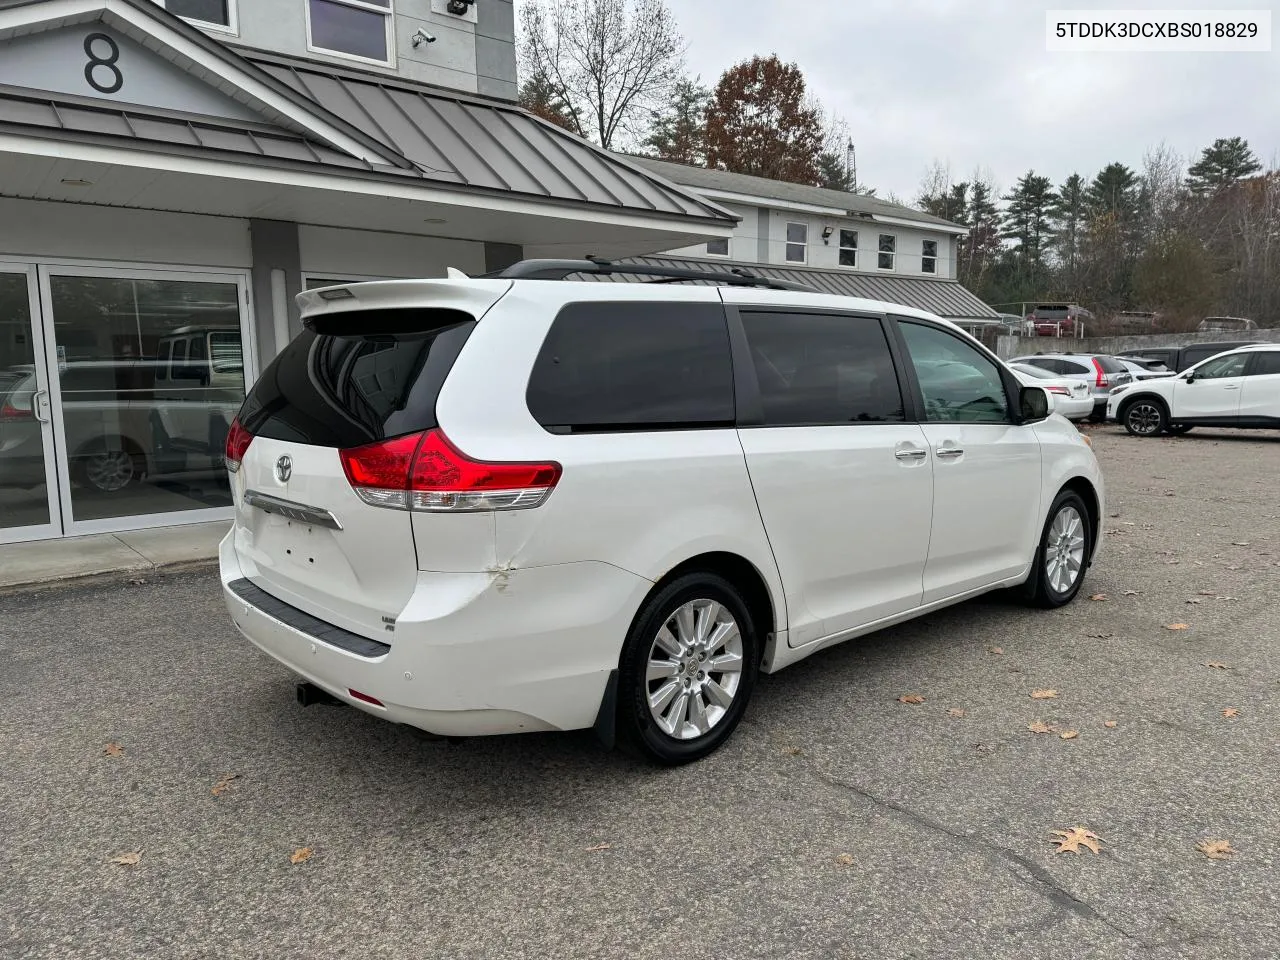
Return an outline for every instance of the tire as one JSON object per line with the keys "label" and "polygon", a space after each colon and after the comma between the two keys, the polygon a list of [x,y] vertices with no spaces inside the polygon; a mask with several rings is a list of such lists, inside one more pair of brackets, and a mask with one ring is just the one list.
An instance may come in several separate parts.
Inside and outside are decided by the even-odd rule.
{"label": "tire", "polygon": [[[1031,573],[1022,590],[1022,599],[1031,605],[1047,609],[1061,607],[1071,602],[1081,590],[1092,549],[1092,534],[1088,509],[1080,495],[1071,490],[1063,490],[1057,495],[1050,508],[1034,559]],[[1063,577],[1064,572],[1073,576]]]}
{"label": "tire", "polygon": [[75,477],[78,485],[102,494],[114,494],[129,489],[140,482],[145,471],[145,460],[130,444],[117,438],[105,438],[98,443],[82,451],[75,459]]}
{"label": "tire", "polygon": [[1178,425],[1169,427],[1165,430],[1169,435],[1176,436],[1184,435],[1194,429],[1193,425]]}
{"label": "tire", "polygon": [[1118,418],[1130,435],[1144,438],[1159,436],[1168,429],[1168,411],[1162,401],[1146,398],[1138,398],[1127,404],[1119,413]]}
{"label": "tire", "polygon": [[1095,407],[1094,412],[1090,413],[1087,417],[1088,422],[1096,424],[1106,423],[1106,414],[1105,407],[1100,411]]}
{"label": "tire", "polygon": [[[646,600],[631,626],[620,659],[618,694],[618,732],[621,742],[650,761],[670,766],[692,762],[711,754],[727,740],[742,718],[757,678],[761,649],[757,628],[739,591],[725,579],[712,573],[691,572],[675,579]],[[705,618],[715,617],[708,645]],[[712,663],[737,669],[720,670],[706,669]],[[661,670],[650,670],[650,663],[665,665]]]}

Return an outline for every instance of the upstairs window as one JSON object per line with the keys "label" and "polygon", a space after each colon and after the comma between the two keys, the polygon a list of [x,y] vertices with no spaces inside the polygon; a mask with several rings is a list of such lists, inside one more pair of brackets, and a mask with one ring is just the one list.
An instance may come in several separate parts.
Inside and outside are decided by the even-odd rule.
{"label": "upstairs window", "polygon": [[391,63],[393,24],[392,0],[307,0],[309,44],[311,50],[384,65]]}
{"label": "upstairs window", "polygon": [[854,230],[847,230],[841,229],[839,233],[839,265],[846,267],[857,267],[857,253],[858,233]]}
{"label": "upstairs window", "polygon": [[198,26],[206,26],[232,32],[236,30],[234,0],[156,0],[159,4],[171,13],[192,22]]}
{"label": "upstairs window", "polygon": [[937,270],[937,263],[938,245],[936,240],[924,240],[922,243],[922,254],[921,269],[922,273],[936,274]]}
{"label": "upstairs window", "polygon": [[807,224],[800,222],[787,222],[786,230],[785,261],[791,263],[807,263]]}
{"label": "upstairs window", "polygon": [[882,270],[894,270],[896,257],[896,235],[880,235],[878,241],[878,268]]}

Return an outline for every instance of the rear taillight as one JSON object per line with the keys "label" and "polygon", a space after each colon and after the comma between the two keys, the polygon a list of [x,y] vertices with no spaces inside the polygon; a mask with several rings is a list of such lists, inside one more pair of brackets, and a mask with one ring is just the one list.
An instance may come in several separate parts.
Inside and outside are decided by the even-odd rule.
{"label": "rear taillight", "polygon": [[1071,395],[1068,389],[1064,387],[1055,385],[1046,387],[1047,392],[1054,394],[1058,394],[1066,396]]}
{"label": "rear taillight", "polygon": [[360,498],[372,506],[427,512],[468,512],[532,508],[544,502],[560,478],[562,467],[557,463],[497,463],[474,460],[458,450],[440,430],[431,430],[339,452],[349,482]]}
{"label": "rear taillight", "polygon": [[242,427],[237,417],[232,423],[226,439],[224,462],[227,468],[232,474],[240,470],[242,460],[253,439],[253,435]]}
{"label": "rear taillight", "polygon": [[1096,386],[1100,388],[1108,388],[1110,384],[1109,380],[1099,360],[1095,357],[1092,362],[1096,372]]}
{"label": "rear taillight", "polygon": [[22,421],[34,419],[34,414],[32,409],[20,409],[5,401],[0,407],[0,421]]}

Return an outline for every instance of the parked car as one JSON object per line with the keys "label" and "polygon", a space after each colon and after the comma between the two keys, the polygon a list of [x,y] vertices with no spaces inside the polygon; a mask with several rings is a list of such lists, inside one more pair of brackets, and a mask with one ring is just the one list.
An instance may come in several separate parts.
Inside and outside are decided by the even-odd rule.
{"label": "parked car", "polygon": [[1159,326],[1162,317],[1158,313],[1146,311],[1123,311],[1112,317],[1112,326],[1127,332],[1150,332]]}
{"label": "parked car", "polygon": [[1244,332],[1258,329],[1258,324],[1251,319],[1232,317],[1209,317],[1201,321],[1197,327],[1197,332]]}
{"label": "parked car", "polygon": [[1060,377],[1040,367],[1024,363],[1012,362],[1009,366],[1026,386],[1041,386],[1049,393],[1053,411],[1072,421],[1077,421],[1087,418],[1094,412],[1095,404],[1089,385],[1082,379]]}
{"label": "parked car", "polygon": [[571,282],[565,276],[614,272],[600,261],[527,261],[485,279],[379,282],[307,291],[298,297],[305,329],[259,377],[230,432],[226,454],[235,504],[235,526],[220,547],[221,578],[231,619],[253,643],[303,677],[299,699],[332,698],[391,721],[456,736],[592,728],[608,743],[615,735],[662,764],[690,762],[717,748],[737,726],[760,672],[771,673],[831,645],[993,589],[1013,587],[1039,606],[1056,607],[1074,599],[1097,546],[1104,482],[1086,437],[1049,411],[1044,389],[1023,386],[995,356],[944,319],[895,305],[827,295],[749,276],[619,265],[628,274],[712,284]]}
{"label": "parked car", "polygon": [[1131,373],[1135,381],[1172,376],[1174,371],[1168,370],[1160,361],[1146,360],[1140,358],[1116,357],[1119,362]]}
{"label": "parked car", "polygon": [[1042,368],[1059,376],[1083,381],[1090,384],[1095,409],[1089,418],[1095,422],[1102,422],[1105,418],[1108,397],[1114,387],[1132,382],[1133,375],[1114,357],[1100,355],[1067,353],[1063,354],[1039,354],[1019,358],[1019,362]]}
{"label": "parked car", "polygon": [[1133,359],[1157,361],[1164,365],[1166,369],[1175,372],[1180,372],[1197,363],[1214,355],[1258,342],[1259,341],[1236,341],[1232,342],[1208,342],[1191,344],[1179,347],[1150,347],[1123,351],[1118,354],[1119,359]]}
{"label": "parked car", "polygon": [[1114,391],[1107,414],[1122,424],[1131,435],[1142,437],[1158,436],[1163,433],[1183,434],[1197,426],[1280,429],[1280,343],[1241,347],[1203,361],[1171,378],[1149,380],[1135,386]]}
{"label": "parked car", "polygon": [[1094,320],[1093,314],[1077,304],[1040,304],[1028,315],[1037,336],[1074,337],[1083,335],[1084,322]]}

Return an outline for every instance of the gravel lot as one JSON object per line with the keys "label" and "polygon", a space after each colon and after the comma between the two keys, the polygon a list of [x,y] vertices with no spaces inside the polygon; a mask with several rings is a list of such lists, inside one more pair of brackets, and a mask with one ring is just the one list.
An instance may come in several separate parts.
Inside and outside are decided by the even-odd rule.
{"label": "gravel lot", "polygon": [[[1076,958],[1280,956],[1280,746],[1280,615],[1280,436],[1205,432],[1174,440],[1133,440],[1111,427],[1092,431],[1110,486],[1104,553],[1079,602],[1057,613],[1030,612],[999,600],[981,600],[825,653],[763,682],[737,735],[717,756],[689,768],[659,771],[601,751],[587,733],[433,743],[352,710],[296,707],[291,676],[241,641],[228,624],[212,572],[0,597],[0,957],[621,957]],[[1050,831],[1081,825],[1102,838],[1102,853],[1055,853]],[[1236,854],[1214,861],[1195,849],[1204,838],[1228,840]],[[141,851],[136,866],[111,860]]]}

